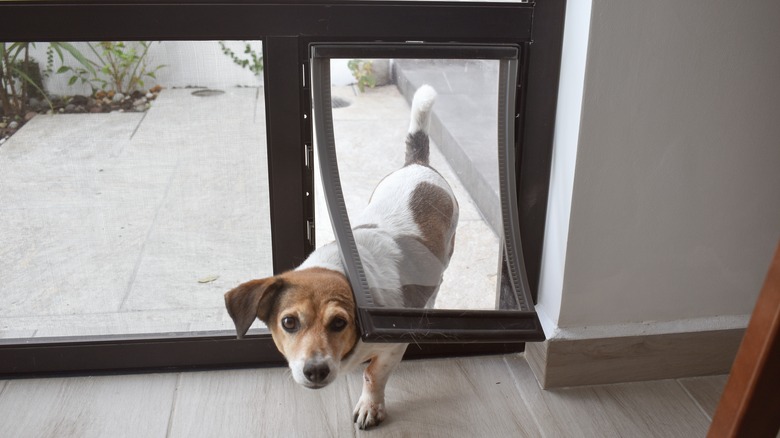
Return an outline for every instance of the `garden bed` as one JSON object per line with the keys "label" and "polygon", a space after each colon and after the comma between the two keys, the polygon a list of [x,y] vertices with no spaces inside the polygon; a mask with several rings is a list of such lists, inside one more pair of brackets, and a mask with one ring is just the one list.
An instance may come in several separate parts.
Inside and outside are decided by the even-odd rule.
{"label": "garden bed", "polygon": [[27,100],[25,114],[22,118],[6,116],[0,116],[0,145],[20,129],[30,120],[38,114],[72,114],[95,113],[126,112],[143,112],[147,110],[163,88],[158,85],[145,92],[139,91],[126,95],[112,91],[98,91],[92,96],[79,95],[60,97],[51,97],[48,101],[45,99],[32,97]]}

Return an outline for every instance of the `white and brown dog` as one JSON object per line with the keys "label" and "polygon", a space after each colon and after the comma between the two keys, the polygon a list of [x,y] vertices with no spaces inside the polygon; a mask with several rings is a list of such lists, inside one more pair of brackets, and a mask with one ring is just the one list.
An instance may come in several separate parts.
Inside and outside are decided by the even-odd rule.
{"label": "white and brown dog", "polygon": [[[243,283],[225,294],[226,307],[235,324],[238,336],[243,337],[256,317],[267,325],[278,348],[288,361],[294,381],[308,388],[322,388],[335,380],[337,376],[367,361],[362,394],[355,408],[353,419],[361,429],[377,425],[385,418],[384,391],[390,373],[400,362],[408,344],[363,343],[359,338],[356,325],[356,305],[335,242],[316,249],[304,263],[294,270],[275,276]],[[432,307],[445,269],[452,255],[458,215],[458,204],[450,187],[443,177],[429,165],[429,142],[427,127],[436,92],[425,84],[415,94],[412,105],[411,121],[406,141],[405,166],[384,178],[375,189],[367,207],[353,223],[353,233],[375,304],[388,307]]]}

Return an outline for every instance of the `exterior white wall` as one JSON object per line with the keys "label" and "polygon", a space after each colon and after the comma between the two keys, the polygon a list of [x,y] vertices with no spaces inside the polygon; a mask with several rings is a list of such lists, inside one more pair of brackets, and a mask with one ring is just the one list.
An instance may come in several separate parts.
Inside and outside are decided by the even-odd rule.
{"label": "exterior white wall", "polygon": [[[567,178],[573,178],[567,243],[563,226],[551,220],[546,240],[540,304],[548,318],[547,325],[574,332],[590,326],[614,327],[601,331],[615,336],[631,332],[648,321],[677,321],[673,326],[687,330],[730,328],[751,313],[780,233],[780,96],[778,43],[780,39],[780,3],[766,1],[735,4],[727,1],[624,1],[593,0],[582,102],[564,100],[570,78],[564,69],[557,126],[549,218],[564,217]],[[582,110],[576,147],[570,144],[575,124],[577,106]],[[573,24],[567,13],[567,33]],[[576,172],[569,164],[576,155]]]}
{"label": "exterior white wall", "polygon": [[[262,82],[262,77],[255,76],[250,71],[235,64],[223,53],[217,41],[166,41],[152,43],[147,58],[149,68],[160,65],[166,66],[156,72],[156,80],[149,78],[144,80],[144,88],[148,89],[157,84],[168,88],[193,86],[220,89],[239,86],[259,86]],[[89,87],[76,84],[68,87],[69,73],[51,75],[45,82],[46,88],[50,93],[62,95],[89,94]],[[37,43],[31,55],[40,62],[41,68],[45,68],[47,43]],[[243,57],[244,44],[239,41],[226,41],[227,46]],[[97,60],[85,43],[73,43],[88,59]],[[65,51],[66,63],[74,68],[80,65]],[[250,42],[253,49],[259,52],[262,48],[261,42]],[[55,54],[54,61],[54,71],[60,66],[59,58]]]}
{"label": "exterior white wall", "polygon": [[[144,80],[144,88],[148,89],[157,84],[168,88],[199,87],[218,89],[240,86],[257,86],[263,83],[262,75],[256,76],[248,70],[235,64],[223,53],[217,41],[164,41],[152,43],[147,59],[150,67],[165,65],[156,74],[156,79],[148,78]],[[89,94],[89,87],[76,84],[68,87],[69,73],[53,75],[44,82],[49,93],[60,95]],[[332,82],[337,86],[350,84],[355,81],[347,67],[348,60],[333,60]],[[45,68],[47,43],[38,43],[32,51],[33,58],[39,61],[41,68]],[[226,45],[244,59],[244,43],[240,41],[225,41]],[[89,59],[96,59],[85,43],[72,43]],[[257,53],[262,51],[261,42],[251,40],[250,45]],[[77,68],[78,63],[66,51],[67,64]],[[59,59],[55,54],[54,71],[61,65]]]}

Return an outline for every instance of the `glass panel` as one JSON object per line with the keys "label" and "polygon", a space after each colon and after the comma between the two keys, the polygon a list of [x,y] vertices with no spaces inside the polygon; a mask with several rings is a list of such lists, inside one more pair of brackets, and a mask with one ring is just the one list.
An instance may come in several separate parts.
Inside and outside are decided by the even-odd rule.
{"label": "glass panel", "polygon": [[150,333],[234,329],[224,308],[223,293],[243,281],[272,274],[263,84],[259,67],[261,42],[177,42],[122,42],[5,44],[6,50],[17,55],[15,63],[2,65],[14,72],[13,81],[4,83],[6,97],[0,129],[0,279],[0,337],[10,338]]}
{"label": "glass panel", "polygon": [[[346,206],[358,249],[376,305],[413,308],[429,306],[440,309],[496,309],[501,247],[502,224],[498,174],[498,88],[499,60],[417,59],[331,59],[333,124],[339,172]],[[412,96],[424,83],[432,86],[438,95],[432,108],[429,131],[430,145],[429,166],[405,166]],[[320,178],[316,186],[317,246],[323,246],[334,239]],[[453,252],[450,260],[451,241],[448,218],[451,212],[450,187],[459,207]],[[383,258],[374,257],[368,247],[376,244],[385,246],[393,255]],[[387,298],[395,283],[401,283],[402,296]],[[373,274],[387,263],[393,264],[385,276]],[[395,215],[411,222],[399,226],[389,218]],[[420,181],[435,186],[415,193]],[[380,181],[385,188],[374,192]],[[373,205],[366,214],[370,199]]]}

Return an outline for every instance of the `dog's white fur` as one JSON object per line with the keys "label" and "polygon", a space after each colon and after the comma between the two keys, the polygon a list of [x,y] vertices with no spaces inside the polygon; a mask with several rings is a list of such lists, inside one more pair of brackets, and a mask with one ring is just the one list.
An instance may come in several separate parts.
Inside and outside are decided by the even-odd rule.
{"label": "dog's white fur", "polygon": [[[405,307],[415,302],[419,306],[432,307],[442,278],[452,253],[458,217],[458,207],[454,194],[445,179],[428,165],[428,140],[427,129],[436,93],[432,87],[424,85],[415,93],[407,139],[406,161],[405,166],[384,178],[376,188],[366,209],[356,218],[352,218],[353,233],[375,305],[389,307]],[[333,381],[338,375],[351,370],[363,363],[370,362],[365,370],[363,390],[354,412],[354,419],[361,429],[375,425],[385,419],[384,391],[388,377],[401,360],[408,344],[365,343],[358,339],[352,351],[343,358],[303,349],[285,353],[295,381],[307,387],[319,388]],[[317,249],[293,273],[322,269],[345,274],[336,243],[330,243]],[[306,375],[305,366],[313,362],[323,364],[331,371],[323,381],[312,382]]]}

